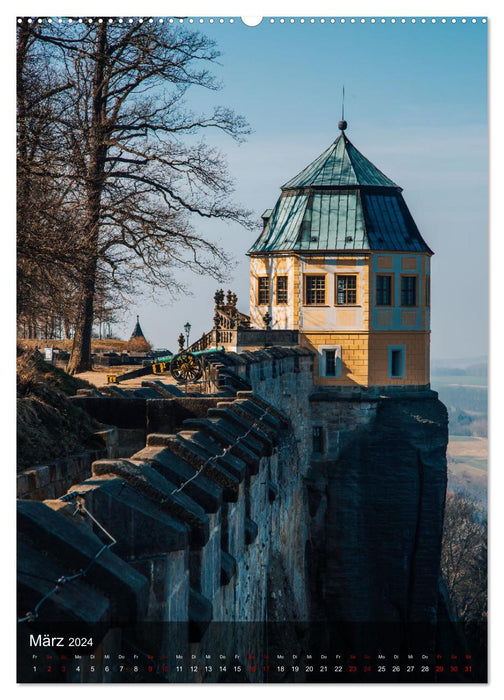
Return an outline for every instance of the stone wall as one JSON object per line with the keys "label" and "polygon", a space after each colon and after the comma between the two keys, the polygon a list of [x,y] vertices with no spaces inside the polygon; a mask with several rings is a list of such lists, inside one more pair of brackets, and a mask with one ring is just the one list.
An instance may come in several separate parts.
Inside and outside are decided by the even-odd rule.
{"label": "stone wall", "polygon": [[312,402],[314,412],[326,427],[329,438],[327,453],[312,460],[309,485],[312,516],[312,540],[317,543],[312,552],[312,568],[316,570],[312,599],[317,601],[318,613],[327,619],[369,622],[413,623],[420,620],[435,623],[437,617],[439,565],[446,481],[447,412],[433,392],[425,392],[416,398],[387,398],[366,402],[348,402],[345,410],[341,400]]}
{"label": "stone wall", "polygon": [[[148,433],[145,447],[126,459],[101,459],[94,461],[90,478],[72,485],[65,497],[41,502],[19,501],[18,535],[25,573],[19,579],[24,616],[29,618],[48,585],[30,575],[31,570],[64,574],[88,568],[85,578],[62,587],[60,593],[43,604],[37,619],[24,621],[27,629],[36,629],[38,622],[74,620],[76,606],[80,622],[105,622],[105,640],[114,630],[117,645],[132,643],[132,635],[147,655],[155,637],[156,648],[172,648],[174,643],[206,646],[220,630],[214,625],[240,623],[230,635],[228,627],[220,648],[236,649],[246,629],[247,648],[262,644],[261,630],[253,623],[267,619],[306,619],[310,616],[305,556],[309,522],[303,477],[308,468],[306,457],[309,434],[309,392],[312,356],[301,349],[277,354],[225,359],[223,384],[249,380],[250,389],[206,404],[203,417],[183,418],[179,431]],[[154,625],[146,640],[122,629],[121,622],[142,622],[141,636]],[[114,543],[93,561],[100,543],[109,543],[112,536]],[[158,424],[168,426],[171,419],[165,416]],[[176,404],[164,402],[167,413]]]}
{"label": "stone wall", "polygon": [[[49,580],[83,570],[87,573],[48,598],[38,610],[38,619],[25,620],[22,634],[52,620],[102,623],[101,649],[131,645],[145,654],[189,646],[194,652],[211,647],[232,655],[238,648],[263,653],[264,631],[257,621],[284,621],[279,642],[293,650],[303,643],[297,623],[305,620],[384,621],[435,620],[437,612],[437,582],[446,473],[447,412],[432,391],[398,397],[313,390],[313,352],[301,347],[223,354],[212,358],[220,396],[177,399],[135,398],[146,433],[145,444],[127,458],[99,459],[92,464],[90,477],[72,484],[66,496],[41,503],[20,500],[18,534],[23,574],[19,576],[21,617],[34,610],[51,585]],[[93,411],[107,411],[118,422],[135,419],[134,405],[98,398],[84,403]],[[314,452],[313,427],[323,429],[323,448]],[[172,677],[167,670],[164,679],[186,681],[189,677]],[[275,649],[275,640],[268,637],[268,649]],[[39,572],[40,579],[29,576],[32,570]]]}
{"label": "stone wall", "polygon": [[57,498],[62,495],[77,481],[87,478],[91,475],[91,465],[94,460],[103,457],[114,457],[118,455],[118,430],[113,427],[96,432],[95,436],[104,442],[104,449],[89,451],[56,459],[45,465],[36,465],[17,474],[17,498],[31,500],[40,500]]}

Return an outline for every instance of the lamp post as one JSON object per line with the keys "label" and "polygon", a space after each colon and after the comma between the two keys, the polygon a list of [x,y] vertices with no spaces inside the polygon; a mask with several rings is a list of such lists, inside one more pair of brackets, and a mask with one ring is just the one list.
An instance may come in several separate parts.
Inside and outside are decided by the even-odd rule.
{"label": "lamp post", "polygon": [[192,325],[188,322],[186,322],[185,326],[184,324],[184,329],[186,337],[186,348],[190,347],[189,346],[189,338]]}

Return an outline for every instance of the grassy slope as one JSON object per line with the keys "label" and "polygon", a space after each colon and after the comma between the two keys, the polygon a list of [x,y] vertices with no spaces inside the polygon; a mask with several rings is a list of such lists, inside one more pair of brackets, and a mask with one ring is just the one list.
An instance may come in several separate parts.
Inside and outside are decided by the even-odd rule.
{"label": "grassy slope", "polygon": [[18,351],[17,366],[17,468],[20,470],[97,446],[93,438],[96,427],[86,412],[76,407],[69,401],[68,397],[75,394],[78,388],[91,387],[88,383],[71,376],[59,369],[48,364],[39,356],[29,351]]}
{"label": "grassy slope", "polygon": [[[46,347],[57,347],[63,350],[70,352],[72,348],[73,341],[69,339],[28,339],[18,338],[18,346],[27,349],[33,349],[37,348],[42,351]],[[128,341],[116,339],[92,339],[92,352],[109,351],[113,351],[120,352],[126,350],[128,345]]]}

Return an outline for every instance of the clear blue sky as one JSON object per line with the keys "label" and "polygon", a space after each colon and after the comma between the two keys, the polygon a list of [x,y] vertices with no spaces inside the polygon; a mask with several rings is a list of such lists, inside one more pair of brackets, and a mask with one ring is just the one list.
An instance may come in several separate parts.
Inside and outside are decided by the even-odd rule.
{"label": "clear blue sky", "polygon": [[[481,356],[487,354],[488,326],[487,109],[486,25],[481,23],[409,23],[336,23],[271,23],[265,18],[259,27],[249,28],[240,23],[210,24],[207,19],[196,28],[216,40],[222,56],[213,73],[224,83],[220,93],[208,93],[199,88],[188,91],[188,104],[197,111],[222,103],[247,117],[254,133],[240,147],[218,133],[206,137],[224,152],[236,181],[235,200],[255,212],[259,221],[262,211],[275,205],[280,186],[322,152],[338,134],[337,123],[341,116],[341,86],[345,84],[345,117],[348,122],[347,135],[357,148],[404,189],[403,195],[427,243],[434,250],[432,282],[432,359]],[[191,287],[195,295],[171,301],[164,296],[156,304],[146,298],[131,308],[115,331],[128,337],[138,312],[146,337],[157,347],[176,348],[176,339],[188,319],[193,326],[192,340],[212,327],[214,280],[181,272],[179,277]],[[226,287],[237,292],[241,310],[248,312],[248,260],[246,253],[257,234],[235,225],[195,220],[196,229],[220,241],[236,258]]]}

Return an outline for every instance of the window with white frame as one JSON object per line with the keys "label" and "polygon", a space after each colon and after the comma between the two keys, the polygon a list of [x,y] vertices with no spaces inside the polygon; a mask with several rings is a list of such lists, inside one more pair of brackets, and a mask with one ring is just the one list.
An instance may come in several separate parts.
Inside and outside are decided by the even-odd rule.
{"label": "window with white frame", "polygon": [[342,351],[341,346],[321,346],[319,349],[319,376],[330,378],[335,378],[341,376],[341,361]]}

